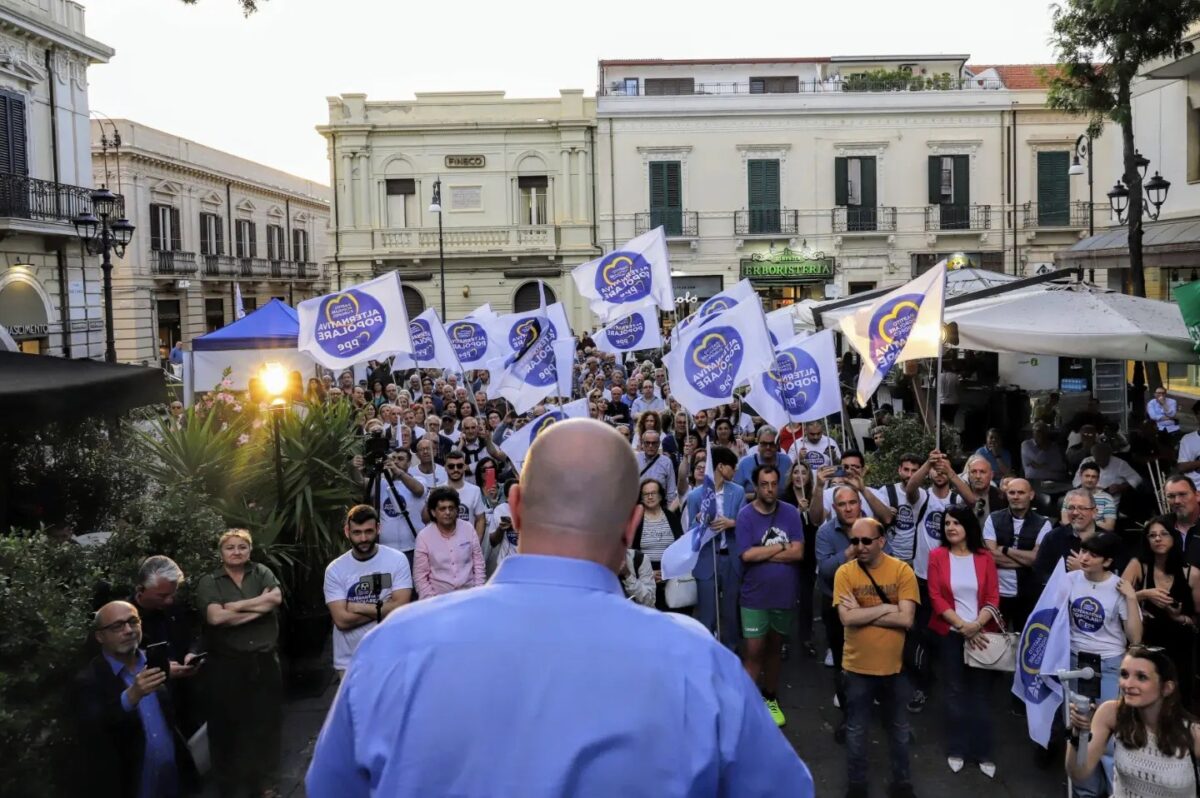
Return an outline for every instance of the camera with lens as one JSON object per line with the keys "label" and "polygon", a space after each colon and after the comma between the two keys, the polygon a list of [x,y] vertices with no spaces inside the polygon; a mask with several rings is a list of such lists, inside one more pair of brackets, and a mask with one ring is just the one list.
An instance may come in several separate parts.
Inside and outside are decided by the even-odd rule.
{"label": "camera with lens", "polygon": [[390,452],[390,443],[382,431],[375,431],[364,437],[363,448],[364,465],[371,471],[377,471]]}

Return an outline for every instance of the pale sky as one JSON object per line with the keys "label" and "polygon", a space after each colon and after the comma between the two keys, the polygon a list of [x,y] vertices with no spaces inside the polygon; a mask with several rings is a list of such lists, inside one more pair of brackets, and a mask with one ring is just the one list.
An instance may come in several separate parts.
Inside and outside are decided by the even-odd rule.
{"label": "pale sky", "polygon": [[418,91],[503,90],[511,97],[556,97],[560,88],[580,88],[592,96],[600,58],[687,58],[782,57],[911,53],[969,53],[975,63],[1042,63],[1053,60],[1048,43],[1050,15],[1048,0],[1013,0],[1001,5],[959,0],[857,0],[853,2],[803,3],[792,0],[759,0],[750,4],[648,0],[614,0],[599,4],[551,2],[547,0],[426,2],[398,0],[264,0],[258,13],[245,19],[236,0],[202,0],[194,7],[175,0],[84,0],[89,35],[117,50],[112,62],[89,69],[91,107],[112,117],[125,117],[328,185],[329,175],[324,141],[313,129],[327,120],[326,96],[365,92],[370,100],[405,100]]}

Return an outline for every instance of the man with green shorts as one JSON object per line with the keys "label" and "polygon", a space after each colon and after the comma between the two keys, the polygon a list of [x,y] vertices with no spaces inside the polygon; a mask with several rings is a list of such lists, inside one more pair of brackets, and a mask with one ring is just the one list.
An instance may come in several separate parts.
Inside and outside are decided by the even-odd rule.
{"label": "man with green shorts", "polygon": [[781,475],[775,465],[760,465],[751,473],[756,489],[756,499],[742,508],[736,520],[736,544],[743,568],[740,598],[743,644],[743,663],[751,679],[758,684],[769,712],[779,727],[787,721],[778,704],[777,691],[781,662],[781,647],[794,625],[800,582],[799,562],[804,558],[804,523],[796,507],[777,501]]}

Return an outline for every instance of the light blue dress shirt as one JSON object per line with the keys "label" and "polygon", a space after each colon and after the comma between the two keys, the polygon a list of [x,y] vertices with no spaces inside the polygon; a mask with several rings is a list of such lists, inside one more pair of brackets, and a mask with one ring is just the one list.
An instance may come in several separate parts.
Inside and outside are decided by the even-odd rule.
{"label": "light blue dress shirt", "polygon": [[[127,712],[136,711],[142,724],[145,744],[137,798],[172,798],[178,794],[179,785],[175,759],[174,735],[164,716],[156,691],[142,698],[134,708],[130,703],[125,693],[121,694],[121,708]],[[136,675],[147,667],[145,652],[139,649],[137,661],[132,672],[121,662],[104,652],[103,656],[115,675],[119,677],[127,689],[133,685]]]}
{"label": "light blue dress shirt", "polygon": [[641,607],[625,599],[615,573],[593,562],[558,557],[515,555],[506,559],[487,586],[415,603],[392,614],[360,644],[318,740],[306,781],[309,798],[376,796],[560,796],[564,798],[658,796],[813,796],[813,785],[807,768],[771,720],[760,695],[735,655],[720,646],[700,624],[684,616]]}

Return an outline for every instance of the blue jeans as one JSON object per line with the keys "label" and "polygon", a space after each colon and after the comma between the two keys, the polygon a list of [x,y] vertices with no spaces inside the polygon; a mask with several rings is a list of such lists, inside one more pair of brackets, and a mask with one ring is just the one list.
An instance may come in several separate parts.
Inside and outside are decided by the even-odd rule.
{"label": "blue jeans", "polygon": [[[1111,739],[1105,754],[1101,759],[1101,764],[1086,779],[1072,782],[1072,791],[1074,798],[1098,798],[1110,794],[1113,781],[1112,766],[1113,743]],[[1116,699],[1118,695],[1119,668],[1124,655],[1102,660],[1100,698],[1095,702],[1097,706],[1105,701]],[[1076,652],[1072,652],[1072,669],[1079,668]]]}
{"label": "blue jeans", "polygon": [[941,664],[940,674],[945,691],[944,700],[946,752],[948,756],[974,760],[978,762],[993,761],[992,731],[990,695],[996,672],[967,666],[964,661],[965,638],[954,632],[938,638]]}
{"label": "blue jeans", "polygon": [[[718,613],[718,598],[714,587],[720,587],[719,609],[720,617],[720,642],[735,653],[741,637],[737,605],[740,588],[740,571],[735,554],[731,551],[727,554],[717,554],[715,571],[719,585],[714,585],[713,568],[703,568],[701,563],[695,568],[697,593],[696,619],[711,631],[716,632]],[[710,553],[701,557],[711,562],[713,558]]]}
{"label": "blue jeans", "polygon": [[910,696],[910,683],[908,677],[902,674],[887,676],[869,676],[846,671],[844,675],[847,700],[846,752],[848,783],[853,786],[867,786],[868,747],[867,726],[875,713],[874,700],[879,699],[881,714],[888,732],[892,784],[911,784],[909,757],[909,741],[911,736],[907,707]]}

